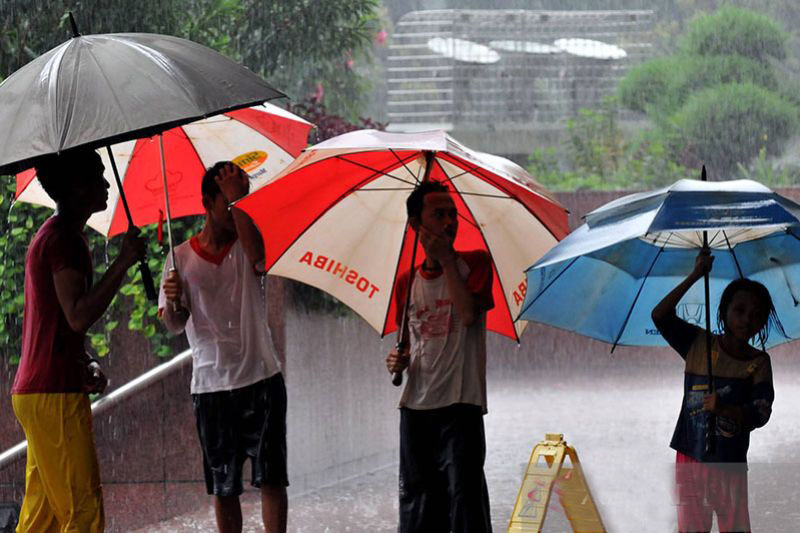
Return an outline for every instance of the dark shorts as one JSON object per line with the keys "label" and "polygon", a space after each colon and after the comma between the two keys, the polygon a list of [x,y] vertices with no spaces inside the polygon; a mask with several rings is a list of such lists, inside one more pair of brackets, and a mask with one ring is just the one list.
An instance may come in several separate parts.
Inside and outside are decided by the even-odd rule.
{"label": "dark shorts", "polygon": [[441,409],[423,410],[401,409],[400,430],[400,470],[399,533],[435,533],[451,531],[455,533],[492,533],[488,493],[483,468],[485,456],[485,440],[482,408],[474,405],[456,404]]}
{"label": "dark shorts", "polygon": [[243,492],[242,470],[245,459],[250,457],[252,485],[259,488],[263,485],[288,487],[286,439],[286,390],[281,373],[240,389],[191,395],[196,419],[199,438],[203,454],[204,471],[207,493],[219,496],[236,496]]}

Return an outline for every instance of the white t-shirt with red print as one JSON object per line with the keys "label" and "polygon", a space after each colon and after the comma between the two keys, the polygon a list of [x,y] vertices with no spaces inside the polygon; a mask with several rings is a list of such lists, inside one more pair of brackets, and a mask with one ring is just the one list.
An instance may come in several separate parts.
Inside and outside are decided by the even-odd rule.
{"label": "white t-shirt with red print", "polygon": [[[441,270],[430,274],[419,267],[415,273],[409,310],[410,360],[407,383],[401,398],[400,406],[412,409],[425,410],[440,408],[459,403],[478,405],[487,413],[486,388],[486,313],[492,306],[492,269],[489,255],[484,251],[458,252],[457,268],[468,289],[486,304],[475,321],[469,326],[465,326],[450,296],[446,278]],[[408,272],[400,276],[395,294],[398,316],[402,317],[408,282]]]}
{"label": "white t-shirt with red print", "polygon": [[[179,275],[183,284],[182,305],[191,311],[185,330],[192,351],[193,365],[191,393],[195,394],[237,389],[277,374],[280,370],[267,320],[267,308],[265,298],[264,276],[255,272],[238,238],[218,255],[211,255],[200,246],[196,236],[174,248]],[[168,305],[162,286],[159,297],[159,310]],[[172,265],[171,256],[167,256],[162,275],[166,276]]]}

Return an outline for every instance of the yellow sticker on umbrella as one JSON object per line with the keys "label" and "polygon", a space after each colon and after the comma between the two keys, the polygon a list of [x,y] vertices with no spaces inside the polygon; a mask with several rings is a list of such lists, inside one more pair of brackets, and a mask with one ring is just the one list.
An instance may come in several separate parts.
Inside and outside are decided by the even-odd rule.
{"label": "yellow sticker on umbrella", "polygon": [[256,151],[252,151],[241,155],[233,159],[233,162],[244,171],[249,173],[263,164],[268,159],[268,153],[258,150]]}

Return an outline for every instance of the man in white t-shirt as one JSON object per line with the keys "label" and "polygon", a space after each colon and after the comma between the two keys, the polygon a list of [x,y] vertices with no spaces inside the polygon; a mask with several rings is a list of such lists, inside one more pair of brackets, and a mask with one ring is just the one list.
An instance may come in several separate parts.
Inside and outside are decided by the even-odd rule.
{"label": "man in white t-shirt", "polygon": [[220,532],[240,532],[243,526],[239,497],[243,491],[242,472],[245,459],[251,458],[252,485],[260,488],[262,499],[262,515],[266,532],[285,532],[287,515],[286,416],[286,392],[267,322],[263,266],[264,250],[261,235],[247,214],[228,206],[249,191],[249,176],[231,162],[219,162],[206,171],[202,179],[202,201],[207,215],[201,233],[175,248],[177,268],[173,269],[171,258],[166,261],[159,303],[159,311],[168,329],[176,334],[185,330],[192,351],[193,363],[191,391],[199,438],[203,452],[204,474],[208,494],[213,495],[217,524]]}
{"label": "man in white t-shirt", "polygon": [[[449,532],[491,532],[488,492],[484,476],[485,442],[483,416],[486,412],[486,312],[493,307],[492,292],[492,268],[490,258],[485,251],[456,252],[453,247],[458,227],[457,208],[446,186],[438,182],[425,181],[408,197],[407,210],[411,227],[417,232],[427,258],[413,277],[407,330],[402,333],[410,350],[393,350],[385,360],[391,374],[408,368],[408,380],[400,401],[400,458],[399,533]],[[395,296],[399,326],[406,302],[409,276],[407,271],[398,280]]]}

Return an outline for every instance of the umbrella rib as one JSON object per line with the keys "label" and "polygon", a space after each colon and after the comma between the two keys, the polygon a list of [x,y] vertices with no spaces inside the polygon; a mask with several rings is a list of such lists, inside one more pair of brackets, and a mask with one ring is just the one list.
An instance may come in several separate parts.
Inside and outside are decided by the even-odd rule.
{"label": "umbrella rib", "polygon": [[[109,211],[110,215],[110,219],[105,234],[106,241],[108,241],[111,227],[113,224],[121,201],[121,197],[124,193],[124,191],[117,190],[117,195],[113,202],[114,204],[113,208]],[[131,154],[128,160],[126,166],[126,171],[132,160],[134,155],[134,151],[132,149]],[[137,141],[134,145],[134,150],[138,143]],[[113,152],[108,156],[113,157]],[[114,179],[114,185],[117,185]]]}
{"label": "umbrella rib", "polygon": [[695,243],[688,238],[683,235],[684,234],[678,233],[670,232],[669,236],[665,242],[665,246],[669,238],[673,236],[677,238],[679,240],[686,244],[690,247],[695,247]]}
{"label": "umbrella rib", "polygon": [[[326,214],[345,197],[359,189],[359,186],[374,179],[376,174],[388,175],[383,171],[377,170],[365,167],[374,173],[363,179],[349,188],[341,194],[335,201],[330,203],[310,222],[306,226],[292,241],[270,265],[267,270],[271,269],[295,244],[302,236]],[[341,158],[344,162],[352,162],[346,159]],[[340,156],[333,156],[339,159]],[[362,167],[365,165],[357,165]]]}
{"label": "umbrella rib", "polygon": [[639,289],[629,309],[621,328],[614,341],[611,351],[613,353],[628,323],[633,310],[640,296],[644,286],[657,260],[663,251],[669,238],[668,238],[659,250],[652,262],[640,285]]}
{"label": "umbrella rib", "polygon": [[522,309],[519,314],[516,320],[514,321],[518,321],[523,314],[554,284],[579,258],[581,256],[575,256],[572,260],[568,265],[555,276],[553,280],[550,281],[545,288],[541,290],[531,302]]}
{"label": "umbrella rib", "polygon": [[713,244],[715,244],[715,241],[721,233],[720,231],[717,231],[709,240],[708,242],[709,248],[712,247]]}
{"label": "umbrella rib", "polygon": [[[794,307],[797,307],[799,303],[791,284],[790,283],[783,266],[778,259],[774,257],[770,257],[769,260],[778,266],[782,274],[785,283],[788,289],[794,305]],[[797,240],[800,240],[800,239],[790,228],[786,228],[786,232]]]}
{"label": "umbrella rib", "polygon": [[[512,329],[514,333],[514,338],[519,345],[520,341],[512,315],[503,284],[499,271],[494,264],[493,256],[487,239],[483,231],[480,227],[476,218],[470,207],[457,187],[453,184],[454,189],[461,199],[472,218],[475,222],[473,224],[478,231],[489,255],[490,261],[495,271],[497,271],[497,282],[499,283],[503,297],[503,303],[504,303],[509,316],[512,320]],[[445,176],[449,176],[437,158],[435,161]]]}
{"label": "umbrella rib", "polygon": [[[70,128],[76,102],[74,95],[76,90],[77,76],[73,75],[70,81],[70,96],[68,101],[66,113],[59,141],[59,152],[63,149],[67,134]],[[77,56],[73,61],[78,62],[82,51],[79,47],[77,51]],[[64,63],[63,60],[59,61],[59,71],[60,71]],[[70,40],[70,44],[74,43]]]}
{"label": "umbrella rib", "polygon": [[743,273],[738,260],[734,251],[724,230],[723,229],[722,233],[725,239],[725,241],[732,256],[738,272],[739,273],[739,277],[743,279],[744,277]]}
{"label": "umbrella rib", "polygon": [[413,188],[403,187],[398,187],[396,188],[363,188],[359,189],[359,192],[370,192],[391,191],[413,191]]}
{"label": "umbrella rib", "polygon": [[[91,52],[91,48],[87,48],[86,52],[92,60],[101,76],[105,81],[110,93],[112,96],[116,104],[121,116],[125,122],[126,126],[126,129],[132,129],[130,124],[127,116],[123,109],[124,109],[115,91],[111,90],[112,85],[108,77],[101,67],[100,63],[95,56]],[[74,106],[74,98],[72,98],[73,104]],[[63,147],[63,138],[61,146]]]}
{"label": "umbrella rib", "polygon": [[467,169],[460,173],[453,176],[452,177],[448,176],[448,181],[451,183],[456,179],[468,174],[472,173],[480,167],[472,167],[474,168]]}
{"label": "umbrella rib", "polygon": [[[370,171],[376,174],[379,174],[412,186],[416,186],[417,184],[406,180],[396,176],[394,176],[385,171],[376,169],[355,161],[350,160],[340,155],[336,155],[335,158],[346,162]],[[400,161],[402,164],[403,162],[401,159]]]}
{"label": "umbrella rib", "polygon": [[[514,195],[512,194],[503,186],[490,177],[484,174],[482,167],[477,167],[470,171],[495,187],[499,190],[505,192],[510,197],[514,198]],[[530,209],[528,207],[524,202],[519,202],[523,207],[527,211],[558,241],[560,240],[550,227],[549,225],[545,223],[539,215]],[[553,201],[541,194],[528,188],[529,191],[538,197],[543,199],[548,202],[552,202],[557,206],[561,207],[557,202]]]}
{"label": "umbrella rib", "polygon": [[420,184],[419,176],[414,176],[414,174],[408,167],[405,161],[400,158],[398,154],[394,151],[396,150],[390,148],[389,150],[395,157],[403,166],[407,171],[409,174],[415,177],[416,182],[416,186]]}
{"label": "umbrella rib", "polygon": [[509,196],[497,195],[490,194],[486,193],[480,193],[462,192],[461,194],[464,196],[471,196],[491,198],[501,199],[508,200],[513,200],[513,198]]}

